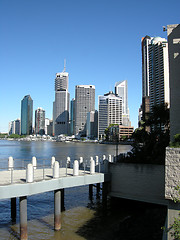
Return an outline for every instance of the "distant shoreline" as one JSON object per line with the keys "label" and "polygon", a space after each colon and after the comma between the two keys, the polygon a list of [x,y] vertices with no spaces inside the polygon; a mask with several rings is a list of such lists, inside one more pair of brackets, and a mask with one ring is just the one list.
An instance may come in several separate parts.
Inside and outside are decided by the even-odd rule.
{"label": "distant shoreline", "polygon": [[45,139],[41,138],[31,138],[33,139],[26,137],[28,138],[0,138],[0,140],[15,141],[19,141],[34,142],[39,141],[37,142],[44,141],[60,142],[67,143],[90,143],[103,144],[118,145],[116,144],[121,145],[132,145],[132,142],[125,141],[124,143],[124,141],[116,143],[117,142],[102,142],[91,140],[68,140],[62,141],[50,138]]}

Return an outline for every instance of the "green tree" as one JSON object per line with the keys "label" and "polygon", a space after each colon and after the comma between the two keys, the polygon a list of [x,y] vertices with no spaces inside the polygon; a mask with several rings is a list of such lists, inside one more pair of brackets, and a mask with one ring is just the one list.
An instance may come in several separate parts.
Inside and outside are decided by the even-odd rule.
{"label": "green tree", "polygon": [[[165,160],[165,149],[169,144],[169,109],[167,108],[167,104],[160,104],[162,105],[157,105],[152,108],[152,111],[146,121],[142,122],[141,123],[139,128],[135,130],[132,137],[134,138],[133,148],[129,154],[128,155],[127,159],[124,160],[132,162],[146,163],[163,164],[164,164]],[[150,126],[151,130],[152,131],[148,132],[145,130],[147,126]]]}
{"label": "green tree", "polygon": [[176,134],[174,137],[174,141],[171,143],[170,144],[171,147],[180,147],[180,134]]}

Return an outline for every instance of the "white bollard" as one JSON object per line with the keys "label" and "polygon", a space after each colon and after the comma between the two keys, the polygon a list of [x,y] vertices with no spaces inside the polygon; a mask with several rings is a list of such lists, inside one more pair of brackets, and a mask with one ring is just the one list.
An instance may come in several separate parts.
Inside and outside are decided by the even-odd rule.
{"label": "white bollard", "polygon": [[108,157],[109,162],[112,162],[112,158],[110,154]]}
{"label": "white bollard", "polygon": [[59,162],[57,161],[55,161],[53,167],[53,178],[59,178],[60,175],[59,170]]}
{"label": "white bollard", "polygon": [[8,168],[9,170],[13,169],[14,165],[14,161],[12,156],[10,156],[8,160]]}
{"label": "white bollard", "polygon": [[34,173],[33,164],[29,163],[27,166],[26,173],[26,182],[28,183],[32,183],[34,180]]}
{"label": "white bollard", "polygon": [[76,160],[74,161],[73,170],[73,174],[74,176],[78,176],[79,174],[79,164],[78,160]]}
{"label": "white bollard", "polygon": [[35,170],[37,167],[37,162],[36,157],[32,157],[32,164]]}
{"label": "white bollard", "polygon": [[95,157],[96,161],[95,160],[97,166],[99,163],[99,157],[97,156]]}
{"label": "white bollard", "polygon": [[70,157],[67,157],[67,167],[70,167],[70,163],[71,163]]}
{"label": "white bollard", "polygon": [[51,168],[53,168],[55,161],[55,157],[53,155],[51,158]]}
{"label": "white bollard", "polygon": [[105,159],[106,161],[106,155],[103,155],[103,163],[104,161]]}
{"label": "white bollard", "polygon": [[90,161],[90,174],[94,174],[95,172],[95,162],[92,158]]}
{"label": "white bollard", "polygon": [[83,162],[83,157],[80,157],[80,159],[79,163],[82,164]]}

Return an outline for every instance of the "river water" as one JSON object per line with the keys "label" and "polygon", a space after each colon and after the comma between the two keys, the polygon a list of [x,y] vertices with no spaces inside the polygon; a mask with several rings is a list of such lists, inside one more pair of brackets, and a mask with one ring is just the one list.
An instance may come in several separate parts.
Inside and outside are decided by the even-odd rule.
{"label": "river water", "polygon": [[[54,197],[53,192],[48,192],[31,196],[28,197],[28,239],[44,239],[48,240],[53,239],[70,240],[93,239],[111,239],[112,233],[118,224],[124,219],[128,218],[128,210],[114,212],[110,207],[104,212],[102,205],[102,197],[100,191],[100,196],[96,196],[95,189],[93,195],[93,199],[89,199],[88,185],[80,187],[65,189],[65,211],[62,212],[62,229],[56,233],[53,229],[54,213]],[[80,156],[88,160],[90,156],[95,157],[97,154],[101,159],[103,155],[115,155],[117,150],[115,145],[109,145],[93,143],[66,143],[46,141],[29,142],[23,141],[12,141],[0,140],[0,170],[6,169],[8,165],[8,157],[12,156],[14,159],[16,167],[23,166],[30,162],[33,156],[36,156],[38,165],[38,163],[50,162],[51,157],[55,156],[58,161],[63,164],[68,155],[72,159],[79,159]],[[17,198],[17,216],[16,223],[11,223],[10,208],[10,199],[0,201],[0,239],[9,239],[13,240],[19,239],[19,201]],[[131,146],[125,145],[118,145],[118,153],[124,153],[130,150]]]}

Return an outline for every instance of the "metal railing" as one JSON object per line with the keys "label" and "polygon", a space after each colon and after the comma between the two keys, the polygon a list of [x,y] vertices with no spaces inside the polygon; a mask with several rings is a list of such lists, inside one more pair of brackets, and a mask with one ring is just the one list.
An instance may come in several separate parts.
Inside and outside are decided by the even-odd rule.
{"label": "metal railing", "polygon": [[[0,178],[2,181],[0,180],[0,185],[4,185],[17,183],[23,183],[27,182],[27,168],[28,164],[32,164],[32,159],[16,159],[12,161],[12,158],[11,160],[12,162],[9,161],[7,166],[7,162],[3,161],[3,165],[6,165],[7,167],[1,167],[0,165]],[[33,168],[33,182],[51,179],[53,178],[53,172],[52,163],[50,159],[38,159],[38,164],[36,164]],[[86,174],[90,174],[90,163],[91,159],[95,161],[95,169],[95,173],[101,173],[103,170],[104,161],[108,159],[105,155],[98,157],[97,155],[95,160],[91,157],[92,158],[88,159],[78,160],[79,162],[79,167],[78,171],[85,175]],[[74,160],[66,161],[68,160],[60,160],[56,159],[59,163],[60,178],[61,177],[66,177],[70,175],[72,176],[72,170],[69,174],[67,169],[73,169],[74,167]],[[15,174],[21,173],[16,170],[23,170],[21,178],[19,175],[19,179]],[[61,176],[61,169],[62,169],[65,168],[65,174]],[[109,157],[109,159],[112,163],[112,158],[113,160],[114,162],[114,156],[112,157],[113,156]],[[6,181],[3,181],[3,180],[1,176],[2,175],[6,177]],[[38,170],[42,170],[42,176],[41,174]],[[6,176],[5,174],[6,171]]]}

